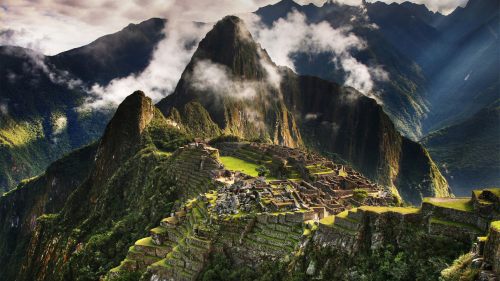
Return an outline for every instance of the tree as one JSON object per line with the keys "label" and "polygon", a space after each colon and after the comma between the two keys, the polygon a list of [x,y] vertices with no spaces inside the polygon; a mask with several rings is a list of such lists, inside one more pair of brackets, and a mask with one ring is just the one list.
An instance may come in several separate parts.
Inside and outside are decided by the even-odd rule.
{"label": "tree", "polygon": [[263,165],[261,165],[257,167],[256,170],[258,172],[258,176],[262,177],[263,175],[264,177],[269,175],[270,174],[270,170],[266,167]]}

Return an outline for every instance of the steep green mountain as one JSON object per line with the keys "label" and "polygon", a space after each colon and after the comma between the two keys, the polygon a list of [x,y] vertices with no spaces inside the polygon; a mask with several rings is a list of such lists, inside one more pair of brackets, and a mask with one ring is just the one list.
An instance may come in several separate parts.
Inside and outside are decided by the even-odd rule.
{"label": "steep green mountain", "polygon": [[[165,214],[169,212],[177,198],[195,194],[194,185],[189,187],[176,179],[180,176],[179,165],[184,165],[187,158],[197,167],[201,155],[180,155],[170,157],[172,151],[190,140],[184,133],[167,121],[142,92],[136,92],[130,96],[120,105],[105,131],[97,146],[92,146],[90,162],[82,161],[82,152],[76,152],[63,159],[60,165],[54,164],[57,180],[52,180],[52,173],[50,168],[45,176],[35,179],[2,197],[7,223],[5,227],[9,226],[11,221],[30,228],[28,237],[24,232],[11,236],[8,231],[1,231],[2,239],[8,247],[17,247],[11,256],[1,254],[12,262],[12,268],[2,267],[2,280],[95,280],[123,258],[128,244],[141,236]],[[44,202],[44,198],[55,192],[64,199],[53,205],[50,200],[45,205],[45,209],[34,208],[30,215],[15,215],[14,211],[24,209],[21,200],[33,200],[33,207]],[[74,180],[66,180],[62,186],[58,186],[57,178],[64,181],[65,177],[74,177]],[[49,190],[37,190],[38,185]],[[89,175],[79,179],[78,174]],[[203,183],[199,183],[200,188],[205,188]],[[80,170],[76,174],[71,169]],[[57,176],[57,172],[65,174]],[[36,219],[42,213],[46,214]],[[29,208],[22,212],[29,212]]]}
{"label": "steep green mountain", "polygon": [[94,83],[107,84],[110,80],[142,71],[148,64],[155,46],[164,36],[163,32],[165,20],[151,19],[138,24],[132,24],[117,33],[105,36],[85,46],[48,57],[30,50],[12,46],[0,46],[0,130],[0,191],[6,191],[13,187],[22,179],[40,174],[53,161],[70,151],[92,142],[100,136],[107,122],[111,116],[112,110],[84,110],[80,108],[88,94],[85,89]]}
{"label": "steep green mountain", "polygon": [[426,137],[422,141],[446,175],[455,195],[460,196],[468,193],[471,187],[477,186],[479,187],[496,186],[500,185],[500,181],[498,176],[500,173],[500,145],[498,140],[500,139],[500,129],[497,124],[500,120],[500,102],[498,101],[493,104],[483,109],[467,120],[449,126],[431,133]]}
{"label": "steep green mountain", "polygon": [[0,264],[10,266],[2,266],[0,270],[0,280],[14,280],[19,271],[31,237],[39,221],[53,214],[58,213],[64,206],[68,197],[87,177],[93,164],[97,145],[93,144],[72,152],[49,166],[43,175],[22,181],[19,186],[0,197],[0,254]]}
{"label": "steep green mountain", "polygon": [[[267,77],[274,74],[278,75],[278,70],[267,54],[253,40],[250,34],[240,19],[235,17],[227,17],[224,21],[217,24],[213,28],[200,43],[198,48],[184,71],[178,84],[173,94],[160,101],[157,105],[167,117],[173,112],[179,112],[182,119],[192,124],[186,127],[198,134],[197,127],[209,130],[207,136],[212,137],[218,136],[222,132],[248,139],[268,139],[275,143],[292,147],[298,147],[303,145],[293,114],[288,109],[279,89]],[[213,126],[194,126],[194,123],[205,124],[214,124],[219,129],[209,129]],[[271,123],[272,130],[267,129]]]}
{"label": "steep green mountain", "polygon": [[[272,143],[294,147],[306,146],[326,154],[337,155],[350,163],[364,174],[384,185],[397,188],[405,200],[418,203],[422,196],[445,196],[449,195],[447,183],[424,148],[399,134],[389,118],[375,101],[362,95],[354,89],[341,87],[337,84],[309,76],[299,76],[285,68],[278,68],[254,40],[238,17],[226,17],[215,26],[200,43],[198,48],[183,74],[174,93],[157,104],[166,116],[177,115],[187,130],[198,132],[201,124],[205,124],[205,136],[214,137],[220,132],[248,139],[266,139]],[[276,75],[281,77],[279,84],[274,83]],[[213,77],[218,72],[222,78]],[[186,110],[193,107],[197,110]]]}

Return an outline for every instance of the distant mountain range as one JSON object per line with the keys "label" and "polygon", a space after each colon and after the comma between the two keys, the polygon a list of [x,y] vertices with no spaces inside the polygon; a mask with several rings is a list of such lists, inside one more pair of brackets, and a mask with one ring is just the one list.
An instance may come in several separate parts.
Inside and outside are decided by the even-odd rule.
{"label": "distant mountain range", "polygon": [[[295,9],[306,15],[309,23],[325,21],[336,27],[348,24],[356,35],[367,42],[367,48],[354,53],[354,57],[365,64],[376,63],[389,73],[390,80],[376,82],[384,110],[401,133],[414,141],[426,137],[423,142],[454,189],[465,190],[499,183],[496,176],[500,171],[500,163],[479,157],[469,158],[470,181],[464,182],[455,176],[462,168],[452,163],[457,157],[453,149],[435,147],[432,138],[437,135],[469,151],[476,149],[487,151],[498,146],[494,139],[485,141],[472,130],[466,135],[478,141],[473,144],[462,142],[443,128],[460,126],[486,112],[499,97],[499,27],[498,0],[471,0],[467,5],[446,16],[431,12],[424,6],[406,2],[401,4],[365,3],[364,8],[329,2],[320,7],[311,4],[302,6],[290,0],[286,0],[261,8],[255,12],[267,26]],[[3,109],[1,130],[0,183],[4,189],[9,189],[24,178],[40,174],[48,164],[68,152],[98,138],[112,114],[106,111],[85,111],[80,108],[88,94],[83,88],[94,83],[105,85],[113,79],[140,72],[146,68],[156,45],[165,37],[163,30],[168,21],[161,19],[151,19],[136,25],[132,24],[117,33],[102,37],[88,45],[53,56],[47,57],[29,50],[8,46],[1,47],[0,74],[1,85],[0,104]],[[312,55],[298,52],[293,56],[298,74],[316,76],[342,85],[345,75],[329,63],[331,54]],[[499,127],[491,125],[483,135],[494,136]],[[221,119],[215,118],[212,134],[221,130]],[[352,163],[352,158],[333,147],[334,152]],[[292,129],[285,139],[297,145]],[[61,79],[77,82],[71,90]]]}

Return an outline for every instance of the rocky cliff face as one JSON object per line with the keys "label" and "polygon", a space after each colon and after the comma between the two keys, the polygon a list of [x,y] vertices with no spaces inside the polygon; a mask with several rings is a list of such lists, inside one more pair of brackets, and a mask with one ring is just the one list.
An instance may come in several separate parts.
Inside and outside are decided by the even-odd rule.
{"label": "rocky cliff face", "polygon": [[[346,88],[318,78],[298,75],[287,69],[277,67],[254,41],[241,20],[235,17],[226,17],[215,25],[212,31],[200,42],[199,47],[183,74],[174,94],[161,101],[158,105],[167,116],[173,112],[180,112],[181,118],[192,123],[197,120],[196,124],[216,124],[223,133],[236,135],[247,139],[264,138],[274,143],[293,147],[305,145],[330,155],[336,154],[373,179],[389,187],[397,187],[404,199],[417,204],[422,196],[449,196],[449,190],[446,182],[424,148],[399,134],[390,119],[375,101],[362,95],[354,89]],[[199,103],[202,107],[203,114],[188,114],[186,108],[193,102]],[[214,136],[218,130],[210,130],[209,136]],[[200,131],[191,125],[187,125],[191,130]]]}

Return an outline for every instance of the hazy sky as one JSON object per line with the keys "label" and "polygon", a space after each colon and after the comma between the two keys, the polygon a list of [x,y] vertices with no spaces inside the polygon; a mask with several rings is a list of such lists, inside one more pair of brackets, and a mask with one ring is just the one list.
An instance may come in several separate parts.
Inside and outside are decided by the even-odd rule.
{"label": "hazy sky", "polygon": [[[118,31],[130,23],[136,23],[152,17],[170,18],[175,17],[185,20],[212,22],[217,20],[228,14],[236,14],[255,11],[259,7],[278,2],[278,0],[134,0],[130,1],[106,0],[0,0],[0,45],[17,45],[37,50],[47,55],[51,55],[89,43],[100,36]],[[411,0],[416,3],[424,3],[432,10],[448,13],[459,5],[463,6],[468,0]],[[314,3],[321,6],[325,0],[303,0],[296,2]],[[360,4],[361,0],[341,0],[341,2],[352,5]],[[383,0],[387,2],[403,2],[403,0]]]}

